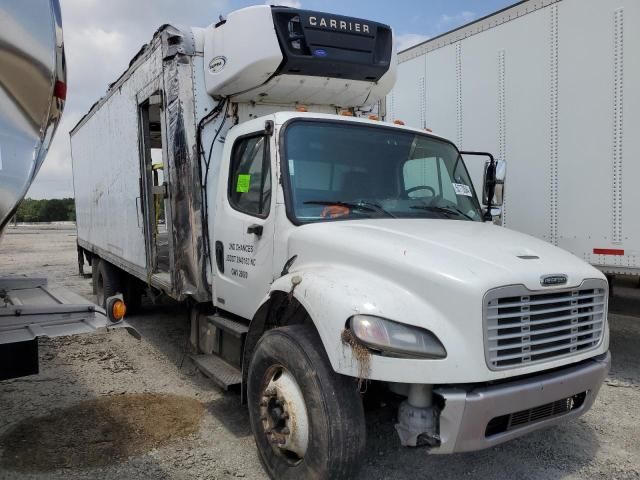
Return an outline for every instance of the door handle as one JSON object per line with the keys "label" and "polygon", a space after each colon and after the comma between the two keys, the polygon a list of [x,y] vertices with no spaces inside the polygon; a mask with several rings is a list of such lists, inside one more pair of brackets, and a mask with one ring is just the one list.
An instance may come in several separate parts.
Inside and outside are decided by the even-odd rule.
{"label": "door handle", "polygon": [[220,241],[216,241],[215,246],[215,255],[217,267],[220,273],[224,273],[224,250],[223,243]]}
{"label": "door handle", "polygon": [[262,235],[263,231],[263,225],[253,224],[247,228],[247,233],[250,234],[254,234],[259,237]]}

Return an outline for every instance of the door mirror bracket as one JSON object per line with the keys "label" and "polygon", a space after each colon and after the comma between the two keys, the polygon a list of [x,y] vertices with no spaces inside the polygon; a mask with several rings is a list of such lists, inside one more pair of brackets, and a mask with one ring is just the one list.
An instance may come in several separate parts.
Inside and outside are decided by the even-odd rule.
{"label": "door mirror bracket", "polygon": [[487,156],[489,159],[485,164],[483,185],[482,202],[486,207],[484,217],[484,221],[493,221],[495,207],[501,207],[503,203],[504,186],[506,175],[506,162],[503,160],[495,160],[492,154],[485,152],[461,151],[460,154],[465,155]]}

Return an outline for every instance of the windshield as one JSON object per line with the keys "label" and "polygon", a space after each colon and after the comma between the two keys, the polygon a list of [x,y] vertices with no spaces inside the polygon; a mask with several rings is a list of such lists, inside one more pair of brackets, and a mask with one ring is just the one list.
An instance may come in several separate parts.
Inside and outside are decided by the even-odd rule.
{"label": "windshield", "polygon": [[319,121],[295,121],[286,128],[282,153],[285,174],[288,178],[288,207],[297,222],[301,223],[341,219],[376,218],[436,218],[481,221],[482,215],[468,172],[455,147],[448,142],[425,135],[388,128],[342,122],[325,122]]}

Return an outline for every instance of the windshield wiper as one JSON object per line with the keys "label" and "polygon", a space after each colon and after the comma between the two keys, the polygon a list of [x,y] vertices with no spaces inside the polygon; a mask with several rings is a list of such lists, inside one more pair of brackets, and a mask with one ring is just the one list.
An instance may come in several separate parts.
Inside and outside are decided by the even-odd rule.
{"label": "windshield wiper", "polygon": [[418,205],[410,206],[410,208],[414,209],[418,209],[435,211],[443,213],[446,215],[448,213],[454,213],[461,216],[465,217],[466,219],[473,220],[473,218],[456,207],[450,206],[440,206]]}
{"label": "windshield wiper", "polygon": [[384,214],[385,214],[391,218],[396,218],[396,216],[387,210],[385,209],[380,205],[376,203],[364,201],[362,201],[358,202],[359,205],[363,205],[368,207],[372,207],[376,209],[378,211]]}
{"label": "windshield wiper", "polygon": [[303,202],[304,204],[319,205],[336,205],[363,211],[376,212],[382,213],[392,218],[396,218],[394,215],[379,205],[375,203],[363,201],[357,202],[331,201],[312,200]]}

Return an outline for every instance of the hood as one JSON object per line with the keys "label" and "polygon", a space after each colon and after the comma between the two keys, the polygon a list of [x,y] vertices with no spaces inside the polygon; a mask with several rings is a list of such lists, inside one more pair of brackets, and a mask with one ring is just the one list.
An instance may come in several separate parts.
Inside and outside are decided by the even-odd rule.
{"label": "hood", "polygon": [[309,224],[296,228],[289,240],[289,253],[299,255],[296,269],[307,263],[330,263],[369,271],[414,290],[411,285],[435,282],[440,286],[455,285],[478,292],[505,285],[523,284],[532,291],[554,288],[541,286],[541,276],[553,274],[565,274],[568,282],[560,288],[577,286],[586,278],[604,278],[602,273],[573,255],[537,238],[488,223],[439,219],[370,219],[372,220],[342,221]]}

